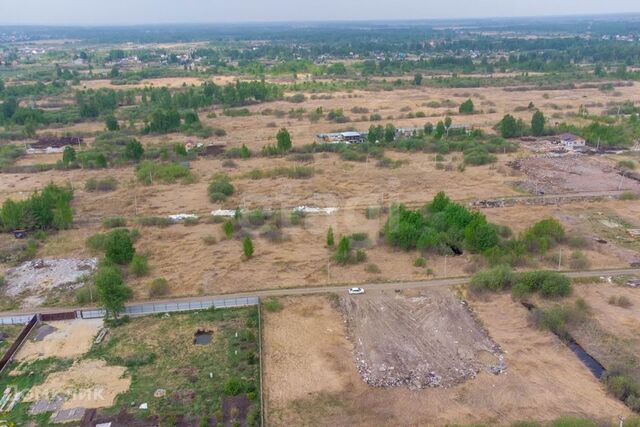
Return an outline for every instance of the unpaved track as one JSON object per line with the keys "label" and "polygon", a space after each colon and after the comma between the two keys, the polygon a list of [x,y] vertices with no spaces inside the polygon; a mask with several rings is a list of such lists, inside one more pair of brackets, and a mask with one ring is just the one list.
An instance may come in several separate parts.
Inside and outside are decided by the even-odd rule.
{"label": "unpaved track", "polygon": [[[465,277],[447,278],[422,281],[396,282],[372,283],[353,285],[339,285],[264,290],[260,291],[190,297],[176,298],[168,300],[147,300],[132,304],[127,304],[127,307],[135,307],[142,304],[157,303],[184,303],[206,301],[217,298],[224,299],[255,297],[259,298],[330,293],[345,293],[350,287],[357,286],[367,290],[398,290],[456,286],[468,283],[471,277],[466,275]],[[635,275],[640,274],[640,268],[631,268],[627,269],[592,270],[561,272],[570,278],[599,277]],[[84,307],[40,307],[35,309],[1,312],[2,315],[31,315],[37,313],[51,313],[96,308],[86,306]]]}

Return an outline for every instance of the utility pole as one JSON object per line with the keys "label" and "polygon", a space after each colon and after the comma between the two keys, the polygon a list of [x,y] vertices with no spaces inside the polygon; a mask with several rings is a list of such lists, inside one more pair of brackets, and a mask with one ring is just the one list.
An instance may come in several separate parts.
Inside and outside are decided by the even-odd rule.
{"label": "utility pole", "polygon": [[558,268],[559,271],[561,269],[562,255],[562,248],[560,248],[559,251]]}
{"label": "utility pole", "polygon": [[447,275],[447,255],[445,255],[444,264],[444,276],[446,279]]}

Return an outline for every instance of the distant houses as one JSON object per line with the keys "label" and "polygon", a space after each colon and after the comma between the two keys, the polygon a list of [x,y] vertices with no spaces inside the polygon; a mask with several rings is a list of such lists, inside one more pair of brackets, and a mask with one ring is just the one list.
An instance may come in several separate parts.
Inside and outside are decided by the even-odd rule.
{"label": "distant houses", "polygon": [[586,140],[580,136],[570,133],[564,133],[559,135],[558,135],[552,139],[552,143],[553,142],[557,144],[561,144],[565,148],[569,150],[580,150],[586,147]]}
{"label": "distant houses", "polygon": [[[325,143],[346,143],[344,144],[361,143],[366,142],[368,137],[369,132],[348,131],[343,132],[327,133],[317,134],[314,139],[316,143],[320,144]],[[421,127],[412,127],[408,128],[395,128],[395,139],[410,138],[418,136],[418,135],[425,130]],[[449,129],[449,133],[459,135],[469,133],[469,127],[465,125],[452,125]]]}

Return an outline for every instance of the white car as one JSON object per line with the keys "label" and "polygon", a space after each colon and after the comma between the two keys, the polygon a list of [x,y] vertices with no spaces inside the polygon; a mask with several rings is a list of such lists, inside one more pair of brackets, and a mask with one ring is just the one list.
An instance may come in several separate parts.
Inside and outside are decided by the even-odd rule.
{"label": "white car", "polygon": [[355,295],[364,294],[364,292],[365,292],[363,288],[355,287],[348,289],[348,293],[351,295]]}

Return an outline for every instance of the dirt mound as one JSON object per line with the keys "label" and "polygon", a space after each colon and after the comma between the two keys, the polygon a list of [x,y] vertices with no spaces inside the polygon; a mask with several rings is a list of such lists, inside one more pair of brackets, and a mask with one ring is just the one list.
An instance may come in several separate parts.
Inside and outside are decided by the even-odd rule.
{"label": "dirt mound", "polygon": [[448,290],[419,293],[413,297],[376,293],[344,298],[343,305],[350,336],[354,345],[354,354],[358,370],[364,380],[372,386],[381,387],[408,386],[411,390],[432,387],[449,387],[475,377],[481,371],[500,373],[505,369],[500,348],[489,337],[475,319],[465,303],[459,300]]}
{"label": "dirt mound", "polygon": [[87,259],[39,259],[26,262],[17,267],[7,270],[5,277],[6,281],[5,294],[10,297],[26,296],[22,303],[23,307],[38,305],[44,300],[46,293],[54,290],[74,287],[86,276],[90,274],[96,269],[97,259],[93,258]]}

